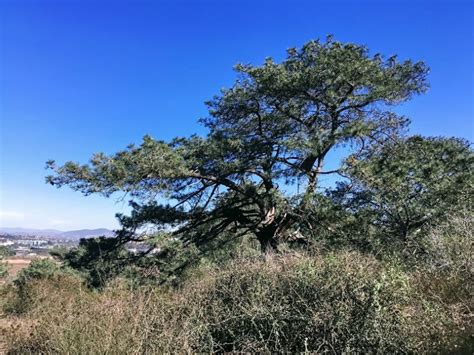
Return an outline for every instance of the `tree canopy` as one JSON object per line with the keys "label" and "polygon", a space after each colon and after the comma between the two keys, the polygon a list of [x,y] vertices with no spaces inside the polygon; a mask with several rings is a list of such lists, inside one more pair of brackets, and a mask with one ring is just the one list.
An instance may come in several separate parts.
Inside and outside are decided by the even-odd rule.
{"label": "tree canopy", "polygon": [[[71,162],[58,166],[51,160],[47,165],[55,171],[46,179],[50,184],[60,187],[66,185],[87,195],[96,193],[109,196],[118,191],[130,195],[133,210],[130,216],[118,215],[122,228],[117,237],[118,241],[143,240],[137,231],[150,224],[167,233],[170,238],[200,247],[219,240],[225,243],[243,235],[253,235],[260,243],[262,251],[277,250],[280,243],[290,239],[296,230],[306,224],[304,215],[314,202],[322,175],[343,173],[341,168],[326,170],[325,165],[329,152],[344,146],[354,159],[365,154],[366,147],[396,139],[407,126],[408,120],[390,111],[391,107],[427,90],[427,67],[423,62],[400,61],[394,56],[386,58],[379,54],[371,55],[367,47],[350,43],[341,43],[329,37],[325,42],[311,41],[300,48],[289,48],[286,59],[278,63],[268,57],[262,65],[240,64],[236,66],[238,77],[233,86],[208,101],[209,116],[201,121],[208,130],[207,136],[178,137],[167,143],[147,136],[139,146],[132,145],[113,155],[95,154],[87,165]],[[300,194],[292,187],[298,180],[304,185]]]}
{"label": "tree canopy", "polygon": [[463,139],[453,138],[425,138],[418,135],[406,138],[399,138],[381,145],[375,145],[366,150],[361,157],[350,156],[346,161],[345,171],[350,180],[340,184],[334,194],[337,202],[356,216],[359,223],[363,220],[376,226],[378,233],[389,239],[403,242],[420,232],[424,225],[435,220],[439,220],[462,209],[469,208],[474,194],[474,154],[469,143]]}

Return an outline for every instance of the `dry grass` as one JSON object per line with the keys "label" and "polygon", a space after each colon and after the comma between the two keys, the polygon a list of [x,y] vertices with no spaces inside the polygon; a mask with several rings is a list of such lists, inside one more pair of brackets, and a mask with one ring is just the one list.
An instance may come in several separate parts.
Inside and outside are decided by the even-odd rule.
{"label": "dry grass", "polygon": [[100,293],[91,291],[85,287],[79,279],[70,276],[53,279],[36,281],[30,284],[30,298],[35,300],[35,305],[22,317],[26,322],[12,329],[7,338],[8,347],[12,353],[70,353],[74,354],[95,353],[111,354],[124,353],[148,353],[176,351],[186,348],[185,344],[180,344],[176,339],[185,338],[186,329],[176,327],[176,318],[182,317],[173,306],[178,303],[167,295],[150,289],[131,292],[117,285]]}
{"label": "dry grass", "polygon": [[47,280],[32,281],[28,286],[29,298],[33,303],[16,327],[10,331],[6,339],[11,353],[66,353],[73,354],[96,353],[110,354],[125,353],[201,352],[245,351],[250,352],[302,352],[306,351],[336,353],[356,351],[361,352],[429,352],[438,351],[456,340],[456,326],[465,325],[466,319],[456,320],[456,302],[449,306],[420,291],[420,274],[412,275],[393,265],[383,264],[372,257],[353,252],[340,252],[324,256],[312,256],[301,254],[289,254],[259,258],[243,258],[229,262],[225,267],[199,270],[200,278],[191,279],[181,289],[165,290],[156,288],[128,289],[118,282],[99,292],[88,290],[77,277],[61,275]]}

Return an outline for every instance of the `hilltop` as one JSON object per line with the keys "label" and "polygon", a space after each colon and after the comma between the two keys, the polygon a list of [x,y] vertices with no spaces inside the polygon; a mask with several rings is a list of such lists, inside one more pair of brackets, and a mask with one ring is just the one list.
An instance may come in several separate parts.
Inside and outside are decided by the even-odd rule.
{"label": "hilltop", "polygon": [[114,232],[110,230],[105,228],[89,229],[84,229],[68,231],[63,231],[52,229],[35,229],[12,227],[14,228],[6,228],[1,227],[0,230],[0,234],[3,234],[15,236],[35,236],[48,237],[62,239],[74,239],[89,238],[101,236],[111,237],[114,236]]}

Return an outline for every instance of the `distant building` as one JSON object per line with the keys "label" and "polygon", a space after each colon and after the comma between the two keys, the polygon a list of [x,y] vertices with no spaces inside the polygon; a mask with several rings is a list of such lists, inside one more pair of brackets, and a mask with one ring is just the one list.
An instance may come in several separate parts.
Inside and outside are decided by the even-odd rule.
{"label": "distant building", "polygon": [[30,252],[30,248],[28,247],[23,247],[21,246],[14,249],[15,253],[15,255],[20,256],[25,256]]}
{"label": "distant building", "polygon": [[38,239],[39,240],[33,239],[26,239],[24,240],[19,240],[18,239],[17,244],[23,245],[34,246],[40,246],[46,244],[47,244],[47,242],[46,240],[42,240]]}

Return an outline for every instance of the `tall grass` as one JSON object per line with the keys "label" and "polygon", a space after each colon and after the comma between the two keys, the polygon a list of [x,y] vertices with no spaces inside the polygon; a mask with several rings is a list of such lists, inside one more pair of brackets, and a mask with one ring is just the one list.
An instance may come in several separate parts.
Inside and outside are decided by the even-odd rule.
{"label": "tall grass", "polygon": [[118,282],[100,292],[92,291],[84,287],[80,279],[70,275],[61,275],[45,280],[33,280],[28,285],[29,298],[35,301],[22,316],[18,326],[8,335],[7,342],[11,353],[68,353],[72,354],[99,353],[107,354],[138,353],[238,351],[339,353],[344,352],[432,352],[457,346],[458,327],[466,326],[466,319],[458,319],[457,308],[447,306],[445,302],[425,291],[426,281],[417,273],[410,273],[393,264],[382,263],[373,257],[349,250],[321,256],[291,253],[260,258],[242,258],[231,261],[224,267],[200,269],[199,276],[177,289],[166,290],[148,287],[130,290]]}

